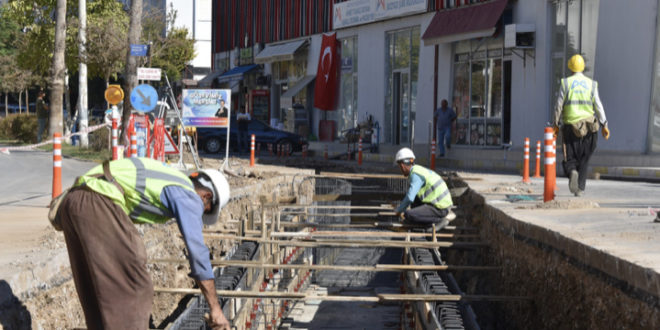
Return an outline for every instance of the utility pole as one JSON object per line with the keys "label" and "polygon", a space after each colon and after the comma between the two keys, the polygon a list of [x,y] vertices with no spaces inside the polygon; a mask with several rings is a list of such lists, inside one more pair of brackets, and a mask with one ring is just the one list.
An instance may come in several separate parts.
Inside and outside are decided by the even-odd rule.
{"label": "utility pole", "polygon": [[88,136],[87,132],[88,124],[88,95],[87,76],[86,53],[86,0],[79,0],[79,22],[80,20],[79,37],[80,41],[79,48],[79,54],[80,58],[79,71],[78,115],[78,131],[82,132],[80,136],[80,145],[84,148],[88,148]]}

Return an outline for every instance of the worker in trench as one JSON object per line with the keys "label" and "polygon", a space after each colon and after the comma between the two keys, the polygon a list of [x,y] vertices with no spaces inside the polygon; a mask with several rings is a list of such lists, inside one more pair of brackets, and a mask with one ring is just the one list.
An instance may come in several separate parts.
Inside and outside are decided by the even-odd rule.
{"label": "worker in trench", "polygon": [[[451,210],[453,204],[450,192],[442,177],[433,171],[420,165],[414,164],[415,156],[412,150],[408,148],[402,148],[396,153],[395,162],[404,176],[408,177],[409,181],[409,187],[407,192],[403,199],[395,210],[397,216],[403,218],[403,222],[409,224],[424,225],[431,226],[436,223],[436,229],[444,227],[447,223],[455,218],[455,214]],[[409,205],[411,208],[407,209]]]}
{"label": "worker in trench", "polygon": [[96,167],[77,179],[72,187],[63,198],[57,211],[58,222],[64,234],[76,289],[83,309],[88,329],[148,329],[153,297],[153,285],[146,266],[147,258],[146,249],[134,224],[161,224],[175,218],[187,248],[191,271],[189,275],[195,280],[209,305],[210,311],[206,322],[214,329],[230,329],[229,323],[223,314],[215,291],[214,278],[208,249],[204,244],[202,234],[203,223],[209,225],[217,221],[220,209],[227,203],[230,195],[229,183],[219,171],[206,169],[195,172],[188,176],[157,161],[145,158],[132,158],[107,162]]}

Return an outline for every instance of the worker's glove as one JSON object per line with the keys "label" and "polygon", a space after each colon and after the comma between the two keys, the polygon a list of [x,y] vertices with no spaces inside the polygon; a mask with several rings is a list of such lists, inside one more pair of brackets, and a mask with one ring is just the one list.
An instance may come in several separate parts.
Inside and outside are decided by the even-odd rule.
{"label": "worker's glove", "polygon": [[555,137],[556,139],[559,129],[560,128],[556,125],[554,125],[553,128],[553,137]]}
{"label": "worker's glove", "polygon": [[607,126],[603,126],[602,130],[601,132],[603,137],[607,140],[608,140],[610,136],[610,132]]}

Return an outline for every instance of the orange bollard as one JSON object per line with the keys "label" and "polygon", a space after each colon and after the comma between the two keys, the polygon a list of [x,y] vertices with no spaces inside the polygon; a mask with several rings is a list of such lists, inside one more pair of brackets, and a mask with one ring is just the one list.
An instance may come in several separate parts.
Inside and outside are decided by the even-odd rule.
{"label": "orange bollard", "polygon": [[539,141],[537,141],[536,148],[536,155],[535,168],[535,172],[534,177],[536,178],[540,178],[540,168],[541,142]]}
{"label": "orange bollard", "polygon": [[138,156],[137,149],[137,135],[134,131],[131,135],[131,147],[130,149],[131,157],[136,157]]}
{"label": "orange bollard", "polygon": [[529,138],[525,138],[524,147],[524,153],[523,174],[523,182],[526,183],[530,183],[531,181],[529,177],[529,146],[530,142]]}
{"label": "orange bollard", "polygon": [[61,141],[61,133],[55,132],[53,138],[53,170],[52,193],[52,198],[59,196],[62,192],[61,176],[62,164]]}
{"label": "orange bollard", "polygon": [[250,167],[254,167],[255,165],[255,136],[253,133],[251,136],[250,155]]}
{"label": "orange bollard", "polygon": [[431,146],[431,153],[430,168],[431,170],[435,170],[435,167],[436,143],[435,139],[432,139]]}
{"label": "orange bollard", "polygon": [[360,136],[358,143],[358,165],[362,166],[362,139]]}
{"label": "orange bollard", "polygon": [[555,155],[553,149],[553,138],[554,132],[552,127],[546,127],[544,135],[545,155],[544,163],[545,165],[544,193],[544,202],[547,202],[553,200],[555,195],[554,186],[556,179],[555,165],[556,161]]}
{"label": "orange bollard", "polygon": [[304,160],[307,156],[307,146],[306,144],[302,146],[302,156]]}
{"label": "orange bollard", "polygon": [[116,160],[119,158],[118,149],[118,124],[119,118],[113,115],[112,122],[112,160]]}
{"label": "orange bollard", "polygon": [[328,158],[328,148],[327,143],[324,147],[324,160],[326,160],[327,162]]}

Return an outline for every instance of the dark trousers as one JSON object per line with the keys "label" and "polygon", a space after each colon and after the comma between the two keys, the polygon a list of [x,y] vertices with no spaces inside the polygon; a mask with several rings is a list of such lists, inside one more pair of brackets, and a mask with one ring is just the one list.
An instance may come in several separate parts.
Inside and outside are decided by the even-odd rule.
{"label": "dark trousers", "polygon": [[429,225],[440,222],[448,213],[448,209],[439,209],[431,205],[423,203],[416,197],[412,204],[410,209],[404,212],[404,217],[407,222],[416,223],[425,225]]}
{"label": "dark trousers", "polygon": [[570,125],[563,125],[562,131],[564,150],[564,158],[562,165],[566,176],[570,176],[570,172],[573,170],[577,171],[579,175],[578,186],[580,190],[584,191],[586,187],[586,182],[588,171],[588,163],[592,154],[595,150],[597,145],[597,133],[587,133],[587,135],[581,138],[576,137]]}
{"label": "dark trousers", "polygon": [[250,151],[250,135],[249,135],[247,130],[240,130],[239,128],[238,132],[239,152],[239,153],[243,153],[244,152],[249,153]]}
{"label": "dark trousers", "polygon": [[153,288],[151,278],[146,267],[146,250],[139,234],[133,223],[123,210],[106,197],[84,188],[76,188],[69,192],[62,204],[59,211],[76,289],[84,312],[88,329],[147,329],[152,306]]}

